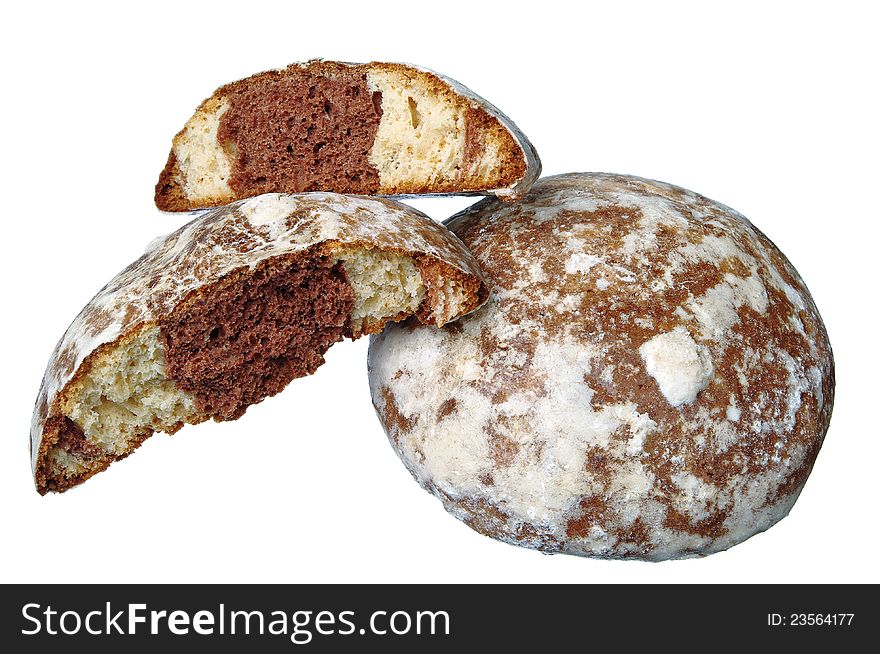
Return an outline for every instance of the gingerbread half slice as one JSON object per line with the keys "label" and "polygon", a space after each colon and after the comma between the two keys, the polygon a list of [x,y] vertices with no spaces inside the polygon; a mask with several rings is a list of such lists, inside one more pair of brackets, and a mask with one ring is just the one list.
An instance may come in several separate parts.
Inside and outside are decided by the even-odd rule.
{"label": "gingerbread half slice", "polygon": [[322,364],[325,351],[337,341],[380,331],[386,323],[415,315],[424,323],[441,326],[478,307],[489,294],[477,264],[455,235],[417,211],[389,200],[321,193],[293,195],[267,194],[205,213],[177,231],[152,243],[145,254],[116,276],[87,304],[59,342],[48,364],[36,404],[31,431],[32,468],[38,492],[63,491],[82,482],[133,451],[154,432],[173,433],[187,423],[238,419],[247,407],[281,391],[292,379],[311,374]]}
{"label": "gingerbread half slice", "polygon": [[407,195],[428,194],[490,194],[511,200],[526,192],[540,174],[540,161],[532,145],[512,121],[485,100],[453,80],[421,68],[397,63],[349,64],[317,60],[255,75],[218,88],[199,108],[173,140],[173,147],[155,190],[155,204],[163,211],[184,211],[214,206],[264,193],[323,191],[353,194]]}

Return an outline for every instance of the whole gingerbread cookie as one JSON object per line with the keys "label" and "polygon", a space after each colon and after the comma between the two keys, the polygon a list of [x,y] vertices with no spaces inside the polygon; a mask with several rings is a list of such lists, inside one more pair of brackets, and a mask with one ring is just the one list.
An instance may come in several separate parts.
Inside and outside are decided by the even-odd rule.
{"label": "whole gingerbread cookie", "polygon": [[773,525],[791,510],[812,468],[828,426],[834,394],[833,358],[825,329],[808,289],[783,254],[739,213],[702,196],[670,185],[632,177],[602,174],[570,174],[540,180],[520,203],[509,205],[486,199],[447,222],[474,254],[494,287],[485,307],[441,329],[408,321],[372,337],[369,359],[373,403],[397,453],[421,485],[438,497],[448,511],[479,532],[504,541],[541,550],[588,556],[658,560],[709,554],[726,549]]}

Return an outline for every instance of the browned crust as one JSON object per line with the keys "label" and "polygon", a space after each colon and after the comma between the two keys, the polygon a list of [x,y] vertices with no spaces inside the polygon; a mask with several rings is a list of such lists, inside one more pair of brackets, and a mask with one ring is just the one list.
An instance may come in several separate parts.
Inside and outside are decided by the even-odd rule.
{"label": "browned crust", "polygon": [[171,212],[188,211],[189,203],[183,195],[181,186],[176,181],[179,174],[179,170],[175,154],[172,148],[166,164],[155,187],[154,200],[156,205],[160,210]]}
{"label": "browned crust", "polygon": [[[59,423],[55,422],[51,424],[47,423],[43,444],[41,448],[41,466],[38,470],[37,483],[37,490],[40,495],[45,495],[49,492],[63,492],[86,481],[95,475],[107,469],[112,463],[124,459],[137,449],[148,438],[153,435],[154,430],[145,430],[129,443],[129,447],[120,455],[104,457],[97,466],[74,478],[63,477],[59,478],[49,477],[47,473],[48,461],[44,458],[50,446],[56,443],[60,434]],[[61,421],[66,420],[64,416],[55,416],[50,421]],[[54,437],[55,441],[47,442],[47,434],[50,439]],[[178,428],[182,427],[182,422]],[[169,430],[169,434],[174,432]]]}
{"label": "browned crust", "polygon": [[[503,188],[511,186],[524,177],[528,166],[524,152],[511,133],[498,119],[457,92],[444,81],[431,73],[398,63],[373,62],[365,64],[349,65],[333,61],[313,60],[304,65],[307,71],[332,77],[343,71],[367,72],[378,69],[395,72],[423,81],[433,93],[451,103],[466,106],[465,165],[474,160],[482,145],[478,134],[487,135],[498,144],[504,163],[497,179],[488,181],[479,171],[467,172],[458,182],[440,187],[429,183],[387,186],[381,186],[377,192],[386,195],[406,195],[476,193],[493,188]],[[172,149],[155,187],[154,202],[161,211],[178,212],[219,206],[250,196],[236,194],[230,197],[211,197],[195,203],[186,198],[178,181],[179,169]],[[300,64],[292,64],[283,69],[261,72],[222,86],[200,104],[195,113],[203,109],[210,101],[230,96],[254,83],[270,79],[280,79],[295,70],[300,71],[304,69]],[[184,134],[184,127],[174,136],[174,142]],[[343,189],[329,189],[325,191],[347,192]]]}
{"label": "browned crust", "polygon": [[[127,336],[147,327],[149,325],[140,325],[111,343],[102,344],[89,354],[75,371],[70,379],[58,393],[47,409],[48,417],[43,426],[36,466],[34,473],[36,488],[41,495],[45,495],[49,490],[64,491],[80,482],[72,482],[68,484],[61,482],[54,484],[57,488],[51,487],[48,478],[48,453],[50,448],[58,442],[63,422],[66,418],[60,411],[58,407],[65,403],[70,390],[78,381],[89,373],[96,362],[113,348],[118,341]],[[82,477],[83,481],[90,476],[99,472],[109,466],[109,461],[104,467]]]}
{"label": "browned crust", "polygon": [[[300,64],[291,64],[283,69],[273,70],[260,72],[224,85],[218,88],[210,97],[215,98],[233,94],[249,86],[256,81],[263,81],[269,79],[280,79],[285,77],[295,70],[300,71],[304,69]],[[347,65],[340,62],[320,60],[310,60],[305,67],[308,71],[326,76],[331,78],[341,73],[358,72],[366,73],[373,64],[361,64],[354,66]]]}
{"label": "browned crust", "polygon": [[[122,454],[107,457],[94,468],[75,478],[52,479],[49,475],[49,466],[48,455],[50,448],[58,442],[66,422],[71,422],[58,408],[65,403],[72,388],[83,378],[105,357],[109,355],[120,340],[131,337],[145,329],[155,326],[155,323],[143,323],[132,328],[113,341],[99,346],[87,356],[55,398],[49,410],[49,416],[44,425],[34,476],[36,488],[41,496],[51,491],[62,492],[85,481],[107,468],[114,462],[125,458],[134,451],[148,438],[153,435],[154,430],[146,429],[140,437],[136,438]],[[187,424],[197,424],[206,420],[208,416],[190,416]],[[179,423],[164,433],[171,435],[179,430],[184,424]],[[88,447],[87,443],[83,440],[83,447]]]}
{"label": "browned crust", "polygon": [[[465,159],[466,164],[479,154],[479,134],[487,135],[498,144],[502,159],[505,163],[499,175],[499,181],[494,185],[500,187],[511,186],[525,175],[527,167],[524,153],[511,134],[500,122],[496,117],[492,116],[482,108],[470,106],[466,116]],[[474,186],[478,185],[480,180],[473,176],[465,180],[465,185]]]}
{"label": "browned crust", "polygon": [[466,310],[462,313],[469,313],[488,298],[489,290],[487,284],[482,280],[472,275],[467,274],[435,257],[422,256],[416,258],[416,263],[426,289],[426,297],[420,305],[415,314],[422,323],[429,324],[433,323],[438,327],[443,325],[431,320],[431,307],[436,306],[444,281],[450,279],[463,288],[468,298],[468,304]]}

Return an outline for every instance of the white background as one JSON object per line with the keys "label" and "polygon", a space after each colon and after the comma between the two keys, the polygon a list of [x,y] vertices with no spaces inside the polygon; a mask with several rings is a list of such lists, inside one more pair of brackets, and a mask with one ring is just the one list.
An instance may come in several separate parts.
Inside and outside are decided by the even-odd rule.
{"label": "white background", "polygon": [[[870,3],[728,3],[724,10],[711,3],[541,3],[374,2],[264,3],[252,0],[235,3],[112,3],[6,4],[2,31],[2,256],[3,432],[0,442],[0,581],[191,582],[808,582],[879,582],[877,560],[880,457],[876,264],[878,255],[878,17]],[[824,317],[836,355],[838,388],[830,430],[812,476],[791,515],[774,528],[730,550],[701,560],[648,564],[547,556],[495,542],[458,523],[412,480],[391,449],[371,407],[366,378],[366,339],[334,345],[320,371],[250,410],[241,421],[186,428],[173,437],[155,435],[134,455],[69,493],[40,497],[33,489],[28,460],[28,428],[38,385],[52,347],[84,303],[153,239],[186,221],[154,210],[151,193],[175,132],[217,85],[263,70],[315,57],[353,61],[409,61],[449,74],[499,106],[528,134],[542,156],[545,175],[579,170],[631,173],[685,186],[740,210],[782,248],[804,277]],[[424,199],[414,204],[441,220],[472,199]]]}

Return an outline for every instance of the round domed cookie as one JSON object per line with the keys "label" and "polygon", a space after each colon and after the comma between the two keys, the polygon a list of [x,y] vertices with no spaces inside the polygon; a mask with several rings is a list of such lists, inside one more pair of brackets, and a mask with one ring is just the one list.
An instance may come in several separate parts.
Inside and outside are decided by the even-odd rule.
{"label": "round domed cookie", "polygon": [[506,542],[541,550],[588,556],[658,560],[704,555],[726,549],[773,525],[790,511],[809,474],[828,428],[834,393],[833,358],[824,325],[801,277],[774,244],[737,212],[690,191],[645,179],[609,174],[571,174],[541,179],[519,204],[508,205],[485,199],[446,223],[472,251],[494,288],[485,307],[441,329],[409,322],[390,326],[370,340],[369,373],[373,404],[395,450],[419,483],[439,498],[447,510],[479,532]]}

